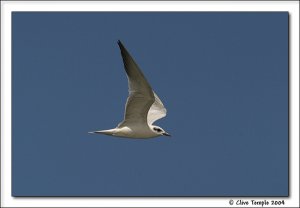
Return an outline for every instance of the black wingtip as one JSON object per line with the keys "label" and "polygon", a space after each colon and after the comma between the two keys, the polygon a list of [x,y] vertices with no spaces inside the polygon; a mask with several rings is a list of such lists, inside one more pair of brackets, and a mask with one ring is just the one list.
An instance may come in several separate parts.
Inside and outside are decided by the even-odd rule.
{"label": "black wingtip", "polygon": [[128,51],[127,50],[120,40],[118,40],[118,45],[122,54],[123,57],[127,52],[128,54]]}
{"label": "black wingtip", "polygon": [[120,48],[124,48],[124,46],[120,40],[117,41],[117,42]]}

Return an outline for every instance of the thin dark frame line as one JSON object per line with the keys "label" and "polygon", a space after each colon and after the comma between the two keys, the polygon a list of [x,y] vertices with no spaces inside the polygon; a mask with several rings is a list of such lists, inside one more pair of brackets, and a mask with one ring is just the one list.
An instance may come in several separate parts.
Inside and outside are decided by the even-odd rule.
{"label": "thin dark frame line", "polygon": [[[290,177],[289,179],[290,173],[290,154],[289,156],[290,152],[289,150],[288,158],[289,162],[288,163],[288,196],[235,196],[229,196],[231,195],[225,196],[18,196],[18,198],[23,197],[29,198],[32,197],[46,198],[53,197],[60,197],[58,198],[65,197],[79,197],[92,198],[96,197],[103,198],[111,198],[111,197],[115,198],[132,197],[136,197],[140,198],[143,197],[148,198],[148,197],[169,198],[175,198],[179,197],[188,198],[200,197],[198,198],[206,197],[210,198],[211,197],[223,197],[221,198],[236,197],[267,197],[273,198],[276,197],[289,197],[290,195]],[[290,47],[290,39],[289,41],[290,35],[289,31],[290,29],[290,20],[288,17],[288,78],[289,80],[290,72],[289,74],[290,67],[289,63],[290,59],[289,53]],[[290,110],[289,106],[290,102],[289,103],[290,93],[289,95],[290,89],[290,83],[288,79],[288,130],[288,149],[290,144],[289,139],[289,133],[290,127],[289,123],[290,115],[289,117]],[[241,11],[237,11],[235,12],[242,13],[249,13],[264,12],[262,11],[253,11],[245,12]],[[188,11],[178,11],[180,12],[174,11],[170,11],[168,12],[179,13],[191,13]],[[12,73],[13,76],[13,55],[11,52],[12,69],[11,67]],[[229,11],[224,11],[218,12],[217,11],[214,13],[233,13]],[[201,11],[191,11],[197,13],[203,12]],[[275,13],[275,11],[267,11],[265,12]],[[64,11],[60,11],[58,12],[52,12],[55,13],[59,13]],[[13,42],[12,40],[11,44],[11,48],[13,48],[12,46]],[[84,13],[91,13],[87,11],[88,12],[81,12]],[[11,101],[13,105],[13,98]],[[11,83],[12,87],[13,87],[13,85],[11,81]],[[11,89],[13,93],[13,88],[11,88]],[[11,31],[12,33],[11,34],[13,35],[13,31]],[[12,115],[13,111],[12,113],[11,111],[11,117]],[[13,155],[11,151],[11,156]],[[141,11],[136,11],[139,12],[143,12]],[[119,12],[123,12],[125,11],[121,11]],[[160,11],[158,12],[162,12],[164,11]],[[281,11],[279,12],[283,12],[285,11]],[[75,12],[73,13],[77,13],[79,12]],[[213,13],[215,12],[211,12],[209,13]],[[13,29],[11,26],[11,30]],[[13,139],[13,135],[12,133],[12,137]],[[13,11],[11,14],[12,15]],[[13,161],[13,156],[12,159]]]}
{"label": "thin dark frame line", "polygon": [[[237,2],[261,2],[261,0],[208,0],[214,2],[215,1],[219,1],[226,2],[230,1]],[[126,2],[127,1],[131,1],[150,2],[152,1],[157,2],[161,1],[162,0],[109,0],[112,1],[122,1]],[[265,0],[263,1],[279,2],[284,2],[295,1],[299,1],[297,0],[286,0],[288,1],[280,0]],[[163,1],[174,2],[186,2],[183,0],[165,0]],[[41,2],[45,2],[42,0],[24,0],[24,2],[28,1]],[[82,0],[66,0],[64,1],[79,2],[85,2]],[[188,0],[194,2],[198,2],[207,1],[207,0]],[[102,1],[108,1],[106,0],[88,0],[93,2],[97,1],[101,2]],[[20,1],[18,0],[1,0],[4,1],[11,1],[9,2]],[[62,1],[60,0],[52,0],[50,1],[57,2]]]}

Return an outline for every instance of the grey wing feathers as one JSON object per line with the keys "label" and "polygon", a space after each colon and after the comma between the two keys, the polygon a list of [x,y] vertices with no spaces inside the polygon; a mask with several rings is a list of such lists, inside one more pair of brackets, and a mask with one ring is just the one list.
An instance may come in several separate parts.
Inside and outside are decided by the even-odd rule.
{"label": "grey wing feathers", "polygon": [[148,96],[149,96],[154,99],[154,96],[150,85],[146,79],[136,63],[127,50],[119,40],[118,44],[120,48],[125,70],[128,78],[129,91],[132,92],[139,92],[143,93]]}
{"label": "grey wing feathers", "polygon": [[120,127],[128,125],[130,123],[138,123],[143,124],[147,123],[147,116],[149,109],[153,103],[153,99],[146,98],[142,96],[137,94],[130,95],[127,99],[125,110],[124,120],[117,126]]}
{"label": "grey wing feathers", "polygon": [[125,70],[127,75],[129,88],[129,96],[126,103],[124,119],[117,127],[121,127],[129,123],[133,122],[135,123],[140,122],[142,123],[147,122],[147,115],[150,108],[153,103],[154,103],[155,99],[153,92],[150,85],[137,65],[129,53],[120,41],[117,42],[120,48]]}

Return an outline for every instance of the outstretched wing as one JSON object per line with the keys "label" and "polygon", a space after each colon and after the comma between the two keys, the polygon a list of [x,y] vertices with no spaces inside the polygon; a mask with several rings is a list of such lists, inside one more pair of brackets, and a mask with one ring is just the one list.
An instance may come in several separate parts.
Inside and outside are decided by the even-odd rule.
{"label": "outstretched wing", "polygon": [[148,112],[147,120],[148,124],[153,124],[155,121],[160,119],[166,116],[167,111],[162,102],[159,98],[155,92],[152,93],[154,93],[155,101],[152,105]]}
{"label": "outstretched wing", "polygon": [[147,118],[148,112],[150,108],[155,101],[154,94],[151,87],[141,71],[136,63],[129,53],[120,41],[117,42],[120,48],[125,70],[127,75],[128,81],[129,92],[129,96],[126,103],[124,119],[118,126],[119,127],[125,126],[131,123],[147,123]]}

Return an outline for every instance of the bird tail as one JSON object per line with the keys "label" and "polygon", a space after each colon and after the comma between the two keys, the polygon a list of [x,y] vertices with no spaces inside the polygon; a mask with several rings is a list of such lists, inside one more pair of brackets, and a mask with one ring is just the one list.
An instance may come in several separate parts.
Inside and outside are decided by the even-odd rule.
{"label": "bird tail", "polygon": [[108,130],[103,130],[88,132],[89,133],[94,134],[98,134],[113,135],[115,133],[115,129],[110,129]]}

